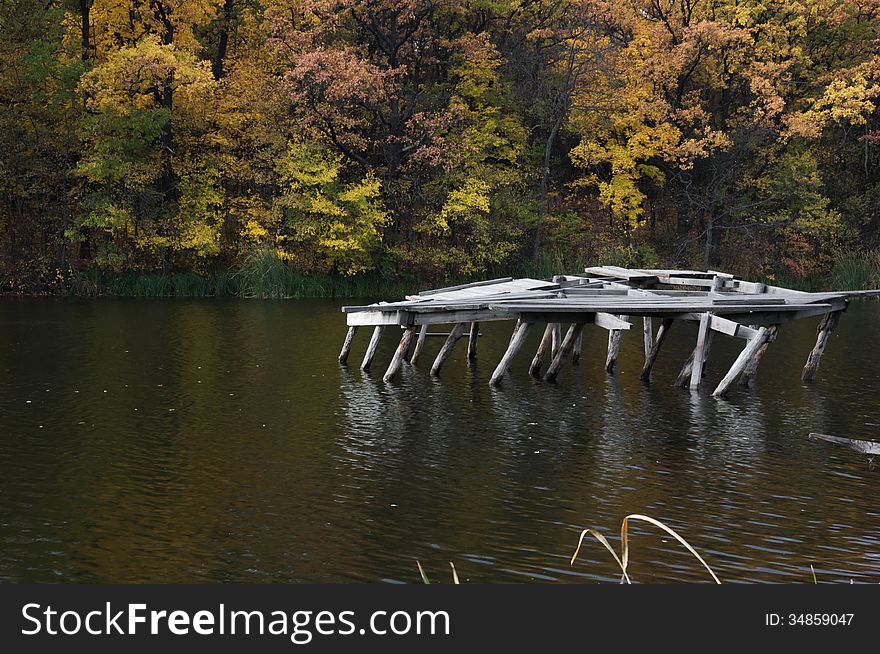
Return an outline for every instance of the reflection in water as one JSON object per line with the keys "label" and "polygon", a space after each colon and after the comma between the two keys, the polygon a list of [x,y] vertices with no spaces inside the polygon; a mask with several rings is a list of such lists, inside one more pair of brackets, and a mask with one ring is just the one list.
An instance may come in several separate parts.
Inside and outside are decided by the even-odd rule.
{"label": "reflection in water", "polygon": [[[556,385],[534,380],[525,372],[542,330],[535,330],[500,389],[486,383],[508,342],[510,325],[482,324],[478,360],[468,363],[464,338],[437,379],[426,373],[443,339],[429,338],[419,367],[404,365],[399,379],[386,386],[380,377],[397,341],[387,332],[370,375],[336,365],[335,356],[345,329],[336,302],[7,300],[0,315],[0,334],[8,345],[0,354],[0,536],[3,546],[0,579],[19,581],[418,581],[415,559],[441,579],[450,559],[470,581],[618,581],[616,566],[601,546],[586,547],[574,568],[567,564],[580,529],[594,526],[613,540],[626,513],[647,513],[672,525],[700,550],[724,581],[810,581],[810,563],[823,581],[880,581],[878,476],[858,454],[805,440],[809,431],[878,439],[878,334],[862,327],[878,319],[880,304],[854,304],[832,339],[816,384],[801,385],[798,375],[814,338],[813,321],[787,326],[767,353],[753,388],[716,401],[709,394],[743,344],[732,339],[717,338],[700,393],[671,387],[696,333],[686,324],[670,333],[649,386],[640,383],[641,338],[625,338],[616,376],[603,372],[606,332],[592,326],[585,330],[582,364],[565,367]],[[675,544],[649,526],[633,526],[632,575],[638,581],[705,581],[705,573]],[[359,333],[350,361],[359,362],[368,338]]]}

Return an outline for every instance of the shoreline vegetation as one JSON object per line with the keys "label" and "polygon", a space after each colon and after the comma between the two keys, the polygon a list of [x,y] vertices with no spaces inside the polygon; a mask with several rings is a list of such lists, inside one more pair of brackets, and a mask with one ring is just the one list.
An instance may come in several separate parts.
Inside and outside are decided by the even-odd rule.
{"label": "shoreline vegetation", "polygon": [[[178,298],[227,297],[266,299],[282,299],[383,297],[394,298],[415,293],[434,284],[434,280],[422,279],[410,274],[386,275],[370,272],[354,276],[308,273],[294,268],[270,252],[266,252],[239,268],[219,267],[202,272],[189,271],[149,272],[134,271],[112,272],[93,268],[78,272],[57,271],[54,277],[32,287],[11,288],[6,279],[0,290],[0,296],[41,296]],[[844,253],[840,256],[827,274],[806,276],[754,276],[754,280],[806,291],[839,290],[860,290],[880,287],[880,251]],[[442,280],[443,284],[450,285],[507,276],[549,279],[554,275],[576,273],[592,262],[570,263],[561,258],[545,257],[538,262],[497,269],[482,275],[450,276]],[[618,264],[619,260],[599,260],[595,265]]]}
{"label": "shoreline vegetation", "polygon": [[633,3],[628,0],[554,0],[438,3],[431,0],[312,0],[220,1],[19,0],[0,3],[0,286],[1,294],[36,295],[315,297],[390,296],[469,280],[514,276],[546,277],[600,263],[632,267],[726,270],[745,278],[810,289],[877,287],[880,227],[880,2],[730,0]]}

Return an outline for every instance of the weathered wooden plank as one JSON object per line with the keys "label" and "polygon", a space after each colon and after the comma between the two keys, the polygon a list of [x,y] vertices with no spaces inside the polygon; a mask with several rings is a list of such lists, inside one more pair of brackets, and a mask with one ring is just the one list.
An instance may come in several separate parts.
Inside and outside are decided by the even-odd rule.
{"label": "weathered wooden plank", "polygon": [[758,331],[758,335],[749,341],[736,359],[727,373],[713,392],[713,397],[722,397],[726,394],[737,378],[745,368],[749,361],[766,342],[769,337],[769,330],[765,327],[761,327]]}
{"label": "weathered wooden plank", "polygon": [[565,359],[569,357],[573,349],[575,342],[583,329],[583,323],[572,323],[567,331],[558,351],[544,376],[544,381],[550,382],[555,381],[564,363]]}
{"label": "weathered wooden plank", "polygon": [[419,292],[419,295],[427,296],[473,288],[478,287],[489,286],[513,281],[513,277],[505,277],[490,280],[486,280],[453,286],[434,289],[430,289]]}
{"label": "weathered wooden plank", "polygon": [[[613,374],[619,354],[619,352],[625,330],[621,329],[613,329],[609,332],[608,341],[608,347],[605,365],[606,373]],[[618,318],[626,323],[628,316],[622,315]]]}
{"label": "weathered wooden plank", "polygon": [[670,318],[662,319],[662,321],[645,362],[644,366],[640,375],[640,379],[644,382],[650,381],[651,372],[662,345],[674,321]]}
{"label": "weathered wooden plank", "polygon": [[839,321],[842,311],[835,311],[825,315],[817,327],[817,340],[815,345],[808,358],[802,373],[802,381],[806,382],[810,382],[814,380],[823,354],[829,339]]}
{"label": "weathered wooden plank", "polygon": [[720,316],[712,314],[710,320],[710,328],[721,333],[738,338],[751,339],[757,335],[757,330]]}
{"label": "weathered wooden plank", "polygon": [[383,331],[385,327],[381,325],[377,325],[374,329],[369,343],[360,367],[361,370],[365,372],[369,370],[376,352]]}
{"label": "weathered wooden plank", "polygon": [[380,311],[367,311],[348,313],[346,317],[348,326],[388,326],[405,324],[406,320],[403,313],[398,311]]}
{"label": "weathered wooden plank", "polygon": [[455,345],[464,333],[466,322],[458,322],[452,329],[448,337],[434,361],[431,370],[431,375],[438,375],[440,370],[445,362],[451,355]]}
{"label": "weathered wooden plank", "polygon": [[758,367],[770,343],[775,340],[779,326],[777,325],[772,325],[767,328],[769,333],[767,340],[755,353],[747,363],[740,376],[738,382],[740,386],[748,388],[756,375]]}
{"label": "weathered wooden plank", "polygon": [[598,326],[610,330],[627,330],[631,328],[632,324],[629,322],[609,313],[600,312],[595,314],[594,323]]}
{"label": "weathered wooden plank", "polygon": [[499,385],[504,375],[509,368],[513,360],[525,341],[527,335],[532,323],[517,321],[507,349],[501,360],[490,378],[490,385],[495,386]]}
{"label": "weathered wooden plank", "polygon": [[400,369],[403,361],[413,339],[415,334],[415,327],[410,327],[405,329],[402,336],[399,344],[383,377],[383,382],[390,382]]}
{"label": "weathered wooden plank", "polygon": [[428,333],[428,325],[426,324],[420,327],[419,335],[414,350],[410,359],[410,364],[415,365],[423,349]]}
{"label": "weathered wooden plank", "polygon": [[708,334],[710,330],[711,314],[705,312],[702,316],[699,327],[697,343],[694,352],[694,358],[689,386],[692,391],[697,390],[702,378],[703,365],[707,356],[707,350],[706,345]]}
{"label": "weathered wooden plank", "polygon": [[529,374],[534,377],[540,377],[540,372],[546,352],[552,347],[552,342],[554,327],[553,323],[548,323],[545,328],[541,341],[535,355],[530,363]]}
{"label": "weathered wooden plank", "polygon": [[872,456],[880,455],[880,443],[871,441],[852,439],[834,436],[815,432],[811,432],[807,437],[812,440],[819,440],[832,443],[843,446],[858,452]]}
{"label": "weathered wooden plank", "polygon": [[340,353],[338,357],[338,362],[343,365],[347,365],[347,360],[351,349],[354,338],[358,328],[357,326],[351,326],[347,331]]}
{"label": "weathered wooden plank", "polygon": [[643,317],[643,328],[644,350],[646,362],[653,346],[653,319],[650,317]]}

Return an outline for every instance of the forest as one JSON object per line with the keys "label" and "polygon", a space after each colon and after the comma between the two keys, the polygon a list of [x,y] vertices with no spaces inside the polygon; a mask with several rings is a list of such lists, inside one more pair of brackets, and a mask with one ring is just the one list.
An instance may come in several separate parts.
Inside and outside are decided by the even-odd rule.
{"label": "forest", "polygon": [[510,273],[570,272],[602,262],[630,266],[720,269],[757,279],[798,280],[835,279],[850,286],[876,283],[880,272],[880,0],[130,0],[0,0],[0,290],[6,293],[85,293],[111,289],[108,280],[179,274],[211,279],[249,269],[316,279],[407,281],[432,283]]}

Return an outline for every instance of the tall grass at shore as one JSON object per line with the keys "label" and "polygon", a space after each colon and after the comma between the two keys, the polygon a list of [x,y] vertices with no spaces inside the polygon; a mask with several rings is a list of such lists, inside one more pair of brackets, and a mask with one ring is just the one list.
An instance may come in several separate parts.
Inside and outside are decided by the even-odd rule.
{"label": "tall grass at shore", "polygon": [[[128,297],[214,297],[279,298],[399,298],[424,288],[465,283],[479,279],[508,276],[550,279],[553,275],[583,270],[583,263],[573,262],[558,254],[545,252],[537,261],[528,261],[512,266],[499,267],[476,277],[451,277],[437,281],[420,280],[410,275],[373,272],[351,277],[308,273],[297,270],[269,252],[253,255],[238,269],[218,267],[203,273],[186,271],[172,272],[104,272],[92,269],[80,273],[78,282],[68,290],[74,295],[104,295]],[[761,280],[778,286],[807,291],[838,290],[854,290],[880,287],[880,250],[842,253],[827,276],[780,276]],[[618,265],[638,265],[631,262],[614,262]]]}

